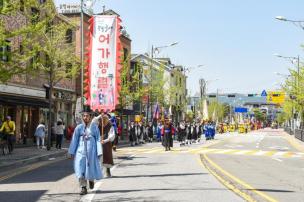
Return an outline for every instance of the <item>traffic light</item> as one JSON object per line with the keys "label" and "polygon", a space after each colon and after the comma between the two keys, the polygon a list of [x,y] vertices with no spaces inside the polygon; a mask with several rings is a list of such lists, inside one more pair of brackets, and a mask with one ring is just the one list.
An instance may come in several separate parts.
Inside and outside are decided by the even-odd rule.
{"label": "traffic light", "polygon": [[228,97],[237,97],[233,94],[228,94]]}
{"label": "traffic light", "polygon": [[211,98],[215,98],[217,96],[215,95],[210,95],[207,97]]}

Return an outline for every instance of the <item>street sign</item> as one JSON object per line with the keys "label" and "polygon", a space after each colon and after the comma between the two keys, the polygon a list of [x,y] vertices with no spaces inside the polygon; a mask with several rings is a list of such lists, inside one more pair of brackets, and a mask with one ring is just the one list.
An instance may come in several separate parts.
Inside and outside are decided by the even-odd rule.
{"label": "street sign", "polygon": [[247,113],[248,111],[248,109],[246,108],[240,107],[236,107],[235,109],[235,113]]}
{"label": "street sign", "polygon": [[267,93],[266,90],[263,90],[261,94],[262,97],[267,97]]}
{"label": "street sign", "polygon": [[269,92],[267,96],[267,102],[270,103],[279,104],[283,104],[285,100],[285,94],[286,93],[277,91],[275,92]]}

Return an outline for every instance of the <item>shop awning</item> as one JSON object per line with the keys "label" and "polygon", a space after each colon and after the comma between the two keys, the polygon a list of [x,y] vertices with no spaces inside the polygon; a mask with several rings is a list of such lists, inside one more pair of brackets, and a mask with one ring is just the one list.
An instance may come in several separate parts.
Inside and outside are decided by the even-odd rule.
{"label": "shop awning", "polygon": [[6,95],[0,94],[0,104],[11,105],[13,106],[17,105],[26,106],[41,107],[46,108],[48,107],[48,103],[47,100],[43,99],[36,98],[32,98],[20,96]]}

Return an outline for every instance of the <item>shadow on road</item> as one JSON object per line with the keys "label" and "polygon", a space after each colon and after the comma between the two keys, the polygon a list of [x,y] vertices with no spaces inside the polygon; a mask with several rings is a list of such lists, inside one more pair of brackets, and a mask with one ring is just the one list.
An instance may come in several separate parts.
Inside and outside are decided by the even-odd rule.
{"label": "shadow on road", "polygon": [[128,163],[126,164],[120,164],[119,167],[124,167],[139,166],[154,166],[163,165],[167,163]]}
{"label": "shadow on road", "polygon": [[27,183],[48,182],[55,182],[64,178],[74,173],[73,165],[73,161],[71,160],[61,160],[42,167],[36,169],[13,177],[6,180],[1,181],[0,184],[8,184],[23,183]]}
{"label": "shadow on road", "polygon": [[165,174],[149,175],[140,175],[124,176],[114,176],[111,178],[132,178],[147,177],[175,177],[184,176],[199,175],[208,175],[208,173],[179,173],[173,174],[169,173],[171,174]]}
{"label": "shadow on road", "polygon": [[130,156],[118,156],[117,159],[124,160],[132,160],[136,158],[146,158],[148,157],[144,157]]}
{"label": "shadow on road", "polygon": [[269,192],[276,192],[280,193],[278,192],[287,193],[291,193],[296,191],[285,190],[281,190],[271,189],[242,189],[245,190],[254,191]]}
{"label": "shadow on road", "polygon": [[98,190],[97,189],[96,194],[100,193],[99,194],[122,193],[136,192],[153,191],[193,191],[208,190],[212,191],[213,190],[217,191],[220,190],[228,190],[225,188],[204,188],[188,189],[185,188],[185,189],[164,188],[161,188],[157,189],[138,189],[122,190],[112,190],[106,191]]}
{"label": "shadow on road", "polygon": [[34,191],[10,191],[0,192],[0,198],[2,202],[21,202],[19,201],[26,202],[31,202],[36,201],[48,190],[36,190]]}

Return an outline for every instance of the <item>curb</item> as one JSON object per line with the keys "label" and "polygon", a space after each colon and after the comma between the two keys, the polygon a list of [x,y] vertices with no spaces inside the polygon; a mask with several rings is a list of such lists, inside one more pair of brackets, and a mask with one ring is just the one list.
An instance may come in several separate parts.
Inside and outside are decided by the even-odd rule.
{"label": "curb", "polygon": [[283,136],[291,145],[292,146],[296,149],[301,152],[304,152],[304,147],[303,142],[299,140],[292,135],[291,135],[284,131],[281,132],[281,133]]}
{"label": "curb", "polygon": [[25,159],[16,161],[9,164],[0,166],[1,173],[3,171],[9,171],[7,170],[15,169],[17,167],[22,167],[31,164],[41,161],[49,160],[51,158],[61,157],[65,155],[67,152],[67,150],[62,150],[57,152],[43,155],[39,156],[35,156],[30,158]]}

